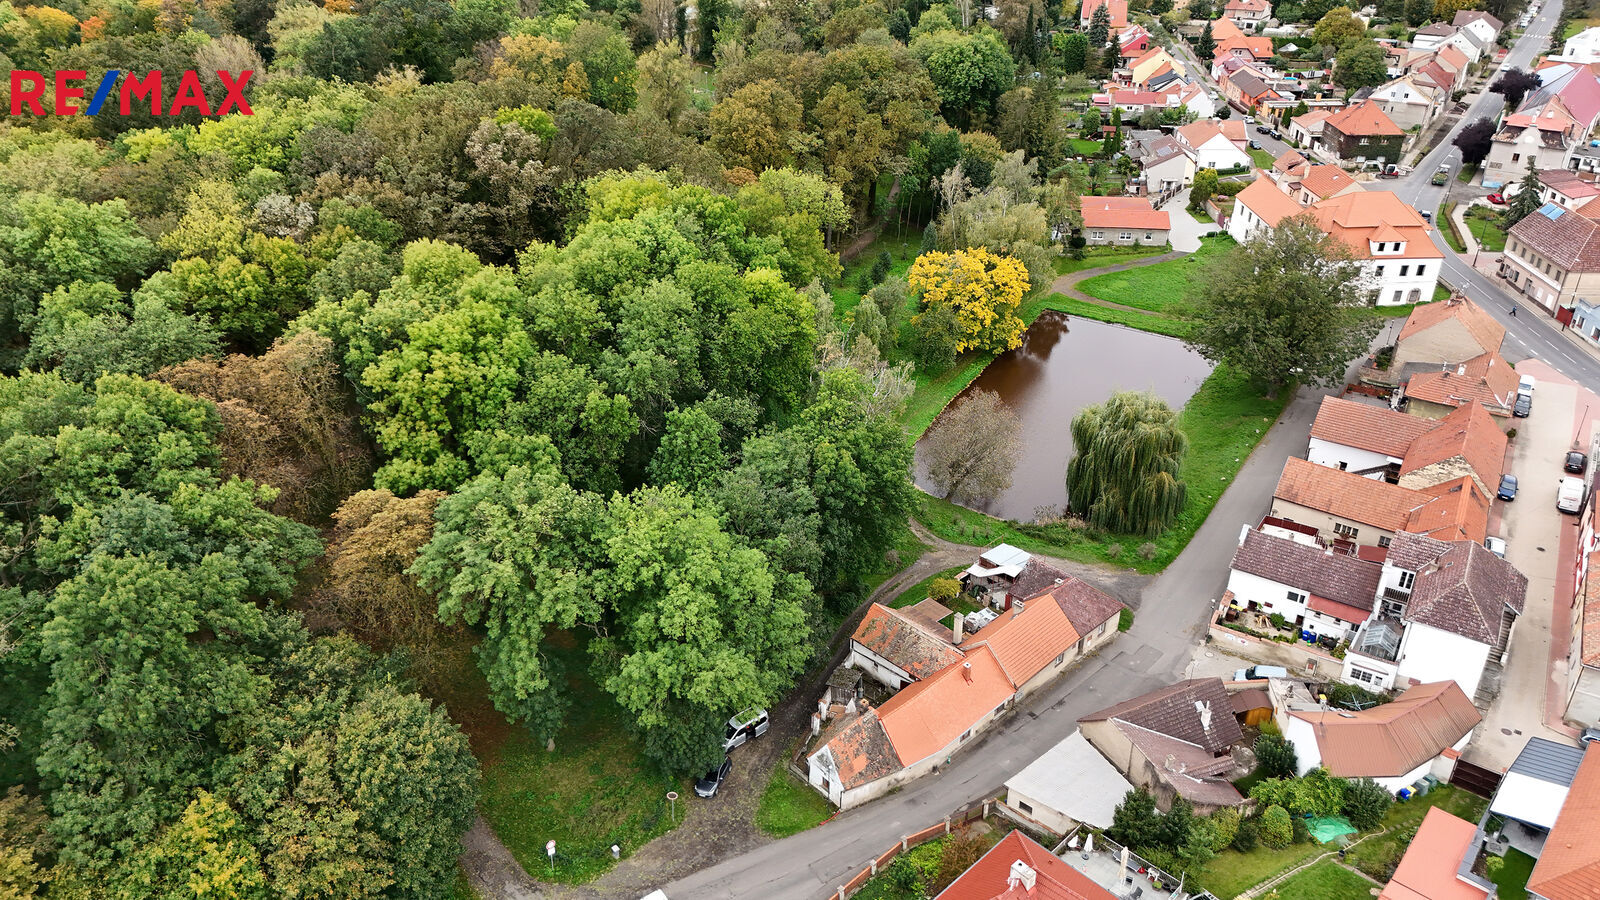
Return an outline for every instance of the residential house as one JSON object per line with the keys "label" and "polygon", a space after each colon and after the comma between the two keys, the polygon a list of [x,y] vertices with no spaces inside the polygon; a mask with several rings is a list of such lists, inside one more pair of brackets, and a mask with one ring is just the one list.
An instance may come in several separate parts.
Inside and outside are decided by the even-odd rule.
{"label": "residential house", "polygon": [[[1251,160],[1247,153],[1224,131],[1222,124],[1214,120],[1202,120],[1178,128],[1175,135],[1195,164],[1197,169],[1210,168],[1221,170],[1250,167]],[[1243,123],[1238,122],[1241,133]]]}
{"label": "residential house", "polygon": [[1515,181],[1525,173],[1531,157],[1535,169],[1567,168],[1574,149],[1584,144],[1600,116],[1600,79],[1588,67],[1577,66],[1550,80],[1527,96],[1515,112],[1505,118],[1494,138],[1484,168],[1484,185],[1491,188]]}
{"label": "residential house", "polygon": [[[1080,6],[1080,29],[1087,31],[1092,25],[1095,12],[1103,5],[1109,9],[1110,23],[1110,32],[1113,39],[1125,28],[1129,26],[1128,4],[1127,0],[1086,0]],[[1099,48],[1091,48],[1091,52],[1096,52]]]}
{"label": "residential house", "polygon": [[1508,233],[1504,253],[1499,259],[1499,273],[1523,299],[1554,315],[1559,308],[1573,306],[1579,297],[1596,297],[1600,286],[1600,222],[1554,203],[1547,203],[1512,227]]}
{"label": "residential house", "polygon": [[1463,9],[1456,12],[1452,25],[1458,29],[1465,30],[1477,35],[1479,39],[1490,44],[1495,43],[1504,28],[1504,23],[1484,11]]}
{"label": "residential house", "polygon": [[1406,850],[1392,876],[1380,893],[1378,900],[1486,900],[1495,896],[1495,885],[1473,871],[1479,845],[1477,825],[1453,815],[1438,806],[1428,809],[1414,836],[1406,844]]}
{"label": "residential house", "polygon": [[1021,575],[1034,561],[1032,555],[1011,545],[1003,543],[983,552],[973,564],[956,576],[967,592],[993,602],[994,597],[1004,598]]}
{"label": "residential house", "polygon": [[1294,145],[1301,147],[1310,147],[1321,137],[1323,124],[1334,112],[1324,109],[1312,109],[1306,113],[1291,118],[1287,136]]}
{"label": "residential house", "polygon": [[1526,884],[1529,896],[1538,900],[1591,900],[1600,888],[1600,842],[1594,839],[1595,825],[1600,822],[1600,754],[1591,743],[1587,748],[1561,809]]}
{"label": "residential house", "polygon": [[1267,178],[1257,178],[1234,198],[1233,211],[1227,222],[1227,231],[1236,241],[1243,243],[1258,234],[1269,232],[1285,219],[1298,215],[1304,212],[1292,199],[1281,191]]}
{"label": "residential house", "polygon": [[1471,60],[1454,47],[1449,45],[1439,48],[1435,53],[1431,63],[1440,67],[1449,74],[1452,80],[1449,91],[1464,90],[1471,76]]}
{"label": "residential house", "polygon": [[1590,27],[1565,40],[1563,47],[1562,57],[1566,60],[1583,63],[1600,61],[1600,27]]}
{"label": "residential house", "polygon": [[1184,67],[1162,47],[1156,46],[1149,49],[1129,64],[1130,73],[1129,78],[1131,84],[1142,89],[1148,88],[1149,84],[1159,76],[1168,73],[1174,73],[1181,77],[1185,71]]}
{"label": "residential house", "polygon": [[933,900],[1108,900],[1116,900],[1116,896],[1018,830],[1012,830],[938,895]]}
{"label": "residential house", "polygon": [[1153,42],[1148,31],[1142,25],[1133,25],[1123,30],[1118,34],[1119,56],[1121,63],[1125,66],[1146,53],[1151,47]]}
{"label": "residential house", "polygon": [[1230,750],[1244,739],[1223,684],[1219,678],[1202,678],[1183,681],[1122,702],[1077,719],[1083,736],[1136,786],[1151,790],[1161,808],[1168,808],[1177,796],[1185,797],[1201,815],[1220,807],[1241,805],[1246,801],[1225,777],[1237,767]]}
{"label": "residential house", "polygon": [[1409,531],[1450,540],[1482,541],[1486,535],[1490,500],[1468,476],[1423,490],[1407,488],[1292,457],[1287,460],[1273,494],[1270,516],[1316,529],[1318,541],[1330,545],[1341,542],[1359,546],[1389,547],[1398,534]]}
{"label": "residential house", "polygon": [[1267,0],[1228,0],[1223,9],[1223,16],[1231,22],[1243,33],[1254,34],[1265,28],[1271,16],[1272,6]]}
{"label": "residential house", "polygon": [[1323,397],[1311,428],[1307,457],[1308,461],[1376,480],[1398,482],[1401,468],[1414,441],[1435,428],[1438,423],[1382,407],[1333,397]]}
{"label": "residential house", "polygon": [[1444,301],[1416,306],[1411,312],[1398,336],[1392,369],[1400,370],[1413,364],[1434,366],[1459,364],[1487,353],[1499,353],[1506,331],[1489,313],[1463,296],[1457,295]]}
{"label": "residential house", "polygon": [[1268,517],[1260,528],[1242,527],[1227,586],[1236,607],[1281,616],[1297,628],[1342,641],[1351,636],[1369,616],[1382,572],[1380,563],[1363,559],[1347,550],[1321,544],[1309,528],[1300,531]]}
{"label": "residential house", "polygon": [[1128,116],[1136,117],[1147,110],[1162,110],[1175,106],[1175,97],[1167,93],[1135,90],[1114,90],[1108,93],[1094,95],[1093,101],[1096,106],[1104,110],[1120,109],[1125,113],[1125,122]]}
{"label": "residential house", "polygon": [[1399,163],[1404,133],[1383,111],[1376,103],[1365,101],[1339,111],[1324,120],[1316,146],[1343,162],[1368,162]]}
{"label": "residential house", "polygon": [[1460,406],[1440,419],[1424,419],[1434,427],[1411,441],[1399,470],[1398,485],[1423,491],[1467,475],[1486,496],[1497,489],[1504,464],[1508,441],[1505,433],[1481,404],[1468,403]]}
{"label": "residential house", "polygon": [[1217,40],[1213,59],[1212,72],[1214,78],[1219,78],[1222,73],[1219,61],[1236,60],[1249,64],[1266,64],[1274,54],[1271,38],[1261,36],[1241,35]]}
{"label": "residential house", "polygon": [[1407,682],[1450,681],[1485,706],[1498,689],[1501,663],[1516,622],[1524,610],[1527,578],[1476,540],[1442,540],[1403,531],[1391,541],[1372,615],[1346,653],[1342,680],[1386,689]]}
{"label": "residential house", "polygon": [[1005,782],[1006,794],[1004,801],[1013,813],[1021,815],[1039,827],[1054,834],[1064,835],[1080,824],[1103,829],[1112,826],[1114,812],[1132,786],[1088,741],[1081,732],[1075,730],[1070,736],[1052,747]]}
{"label": "residential house", "polygon": [[1407,75],[1370,89],[1363,89],[1356,94],[1373,103],[1401,130],[1420,129],[1432,123],[1443,110],[1449,92],[1432,85],[1425,86],[1417,77]]}
{"label": "residential house", "polygon": [[1421,49],[1434,49],[1457,31],[1454,25],[1439,22],[1430,24],[1419,29],[1412,38],[1412,46]]}
{"label": "residential house", "polygon": [[1567,209],[1576,211],[1600,194],[1600,187],[1592,177],[1584,178],[1577,172],[1566,169],[1541,170],[1538,174],[1540,186],[1540,198],[1542,203],[1554,203]]}
{"label": "residential house", "polygon": [[1405,408],[1410,414],[1428,418],[1442,418],[1465,404],[1479,404],[1492,415],[1504,418],[1511,415],[1519,380],[1517,372],[1496,353],[1486,353],[1466,362],[1432,371],[1417,372],[1405,380],[1403,387]]}
{"label": "residential house", "polygon": [[[1433,296],[1443,262],[1443,256],[1428,237],[1431,228],[1414,208],[1402,201],[1391,191],[1341,190],[1326,198],[1312,203],[1309,210],[1319,227],[1326,233],[1344,243],[1362,266],[1366,287],[1373,291],[1375,305],[1386,306],[1424,302]],[[1320,190],[1313,171],[1302,182],[1302,191]]]}
{"label": "residential house", "polygon": [[1219,80],[1219,85],[1225,99],[1237,108],[1250,113],[1257,112],[1268,101],[1286,99],[1269,85],[1265,77],[1258,71],[1246,66]]}
{"label": "residential house", "polygon": [[[961,635],[940,628],[938,632],[927,623],[904,612],[874,603],[851,636],[846,666],[860,670],[891,690],[898,690],[915,681],[929,677],[961,660],[963,653],[954,647]],[[958,629],[962,620],[956,616]]]}
{"label": "residential house", "polygon": [[1140,143],[1131,149],[1131,155],[1140,165],[1147,189],[1150,193],[1161,193],[1179,188],[1192,182],[1196,170],[1192,159],[1185,153],[1182,145],[1174,137],[1164,136]]}
{"label": "residential house", "polygon": [[1511,844],[1536,857],[1550,830],[1555,825],[1584,757],[1584,749],[1538,737],[1531,737],[1505,773],[1490,803],[1489,812],[1502,818],[1506,823],[1502,830],[1510,839]]}
{"label": "residential house", "polygon": [[1362,185],[1340,167],[1327,164],[1314,164],[1307,167],[1302,175],[1294,185],[1295,190],[1289,193],[1299,206],[1306,207],[1323,200],[1363,191]]}
{"label": "residential house", "polygon": [[1285,738],[1295,747],[1300,775],[1322,765],[1335,777],[1350,778],[1370,777],[1392,792],[1398,792],[1436,770],[1448,772],[1482,718],[1460,687],[1451,681],[1413,685],[1391,702],[1359,711],[1315,708],[1280,710],[1279,724]]}
{"label": "residential house", "polygon": [[1148,199],[1139,197],[1118,197],[1086,196],[1081,199],[1084,238],[1089,245],[1150,246],[1161,246],[1168,243],[1170,235],[1170,219],[1167,211],[1154,209]]}
{"label": "residential house", "polygon": [[1216,101],[1210,93],[1205,90],[1203,86],[1197,83],[1185,83],[1178,90],[1178,99],[1181,106],[1186,109],[1197,119],[1209,119],[1216,114],[1218,107]]}
{"label": "residential house", "polygon": [[1587,723],[1600,722],[1600,523],[1596,520],[1600,511],[1600,497],[1591,496],[1581,513],[1580,528],[1573,565],[1574,591],[1569,622],[1571,638],[1567,651],[1565,717],[1571,721]]}
{"label": "residential house", "polygon": [[[1285,179],[1292,179],[1297,181],[1305,175],[1309,169],[1310,163],[1305,156],[1292,148],[1284,153],[1275,160],[1270,174],[1274,181],[1281,181]],[[1294,193],[1285,187],[1284,193]]]}
{"label": "residential house", "polygon": [[1475,31],[1465,28],[1457,28],[1436,45],[1435,49],[1456,48],[1474,64],[1492,54],[1493,41],[1484,41]]}

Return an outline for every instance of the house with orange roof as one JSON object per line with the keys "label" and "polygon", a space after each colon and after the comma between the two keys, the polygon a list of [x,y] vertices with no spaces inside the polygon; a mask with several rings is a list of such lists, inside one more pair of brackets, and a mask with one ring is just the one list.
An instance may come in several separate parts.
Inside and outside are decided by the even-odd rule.
{"label": "house with orange roof", "polygon": [[1462,689],[1451,680],[1413,686],[1389,703],[1357,711],[1321,708],[1280,708],[1277,717],[1284,736],[1296,749],[1300,775],[1321,765],[1337,778],[1372,778],[1391,792],[1398,792],[1429,774],[1448,775],[1482,717]]}
{"label": "house with orange roof", "polygon": [[1285,219],[1302,214],[1304,210],[1267,178],[1257,178],[1234,198],[1234,208],[1227,225],[1228,233],[1237,241],[1242,243],[1259,234],[1268,233]]}
{"label": "house with orange roof", "polygon": [[1146,246],[1161,246],[1168,243],[1170,234],[1170,219],[1167,211],[1154,209],[1148,198],[1126,197],[1084,196],[1081,200],[1084,239],[1091,245]]}
{"label": "house with orange roof", "polygon": [[1119,32],[1117,39],[1119,47],[1119,61],[1125,66],[1131,61],[1140,57],[1150,49],[1152,41],[1149,33],[1142,25],[1134,25]]}
{"label": "house with orange roof", "polygon": [[1600,497],[1591,495],[1581,513],[1579,535],[1572,567],[1575,588],[1570,620],[1572,638],[1567,655],[1568,664],[1564,688],[1566,719],[1587,723],[1600,721],[1600,523],[1597,519]]}
{"label": "house with orange roof", "polygon": [[1412,374],[1402,383],[1404,407],[1410,414],[1430,418],[1442,418],[1464,404],[1479,404],[1493,416],[1511,417],[1519,380],[1517,372],[1496,353],[1486,353],[1458,365]]}
{"label": "house with orange roof", "polygon": [[1211,71],[1214,78],[1219,78],[1223,74],[1222,63],[1230,59],[1242,61],[1246,63],[1264,63],[1270,60],[1275,52],[1270,38],[1240,33],[1230,37],[1220,37],[1218,28],[1213,24],[1213,37],[1216,43]]}
{"label": "house with orange roof", "polygon": [[1291,117],[1287,136],[1296,146],[1309,148],[1321,136],[1323,124],[1335,111],[1323,109],[1313,109],[1302,115]]}
{"label": "house with orange roof", "polygon": [[1431,83],[1424,83],[1415,76],[1405,75],[1378,86],[1358,90],[1354,97],[1372,102],[1401,130],[1420,129],[1432,123],[1442,111],[1450,92]]}
{"label": "house with orange roof", "polygon": [[1470,75],[1471,62],[1468,57],[1453,46],[1445,46],[1439,48],[1435,53],[1432,62],[1437,65],[1451,76],[1452,82],[1447,89],[1452,91],[1464,88]]}
{"label": "house with orange roof", "polygon": [[1436,367],[1459,364],[1487,353],[1499,353],[1506,331],[1489,313],[1464,296],[1457,295],[1443,301],[1416,306],[1411,312],[1398,336],[1392,369],[1399,371],[1411,366],[1422,367]]}
{"label": "house with orange roof", "polygon": [[1246,112],[1253,113],[1269,102],[1290,99],[1273,88],[1269,82],[1267,76],[1256,68],[1247,65],[1240,67],[1218,79],[1223,95],[1231,105]]}
{"label": "house with orange roof", "polygon": [[1156,76],[1172,71],[1180,76],[1185,74],[1186,69],[1162,47],[1157,46],[1148,50],[1130,63],[1129,68],[1130,72],[1129,79],[1131,84],[1143,90]]}
{"label": "house with orange roof", "polygon": [[1390,879],[1379,894],[1379,900],[1487,900],[1495,894],[1495,884],[1472,872],[1477,846],[1477,826],[1437,807],[1429,809]]}
{"label": "house with orange roof", "polygon": [[1018,830],[1012,830],[933,900],[1116,900],[1116,896],[1043,846]]}
{"label": "house with orange roof", "polygon": [[1360,183],[1338,166],[1326,164],[1308,165],[1304,172],[1294,185],[1295,190],[1290,194],[1300,206],[1307,207],[1321,200],[1325,200],[1364,190]]}
{"label": "house with orange roof", "polygon": [[1469,476],[1419,491],[1293,457],[1287,459],[1273,496],[1270,516],[1314,529],[1323,545],[1341,544],[1387,548],[1399,532],[1408,531],[1431,534],[1444,538],[1482,541],[1487,532],[1489,497],[1478,489]]}
{"label": "house with orange roof", "polygon": [[1308,210],[1323,231],[1345,244],[1362,267],[1367,286],[1375,292],[1375,304],[1382,306],[1424,302],[1433,296],[1443,262],[1442,253],[1434,247],[1429,234],[1432,228],[1414,208],[1402,201],[1391,191],[1356,190],[1338,193],[1312,204]]}
{"label": "house with orange roof", "polygon": [[1271,17],[1272,8],[1268,0],[1228,0],[1223,9],[1223,17],[1234,24],[1240,31],[1249,34],[1256,34],[1264,28]]}
{"label": "house with orange roof", "polygon": [[1156,798],[1158,806],[1166,810],[1179,795],[1189,801],[1199,813],[1247,802],[1227,778],[1236,767],[1231,750],[1244,739],[1226,690],[1219,677],[1191,679],[1168,685],[1078,718],[1079,732],[1135,786],[1148,789]]}
{"label": "house with orange roof", "polygon": [[948,631],[938,632],[929,627],[925,621],[897,610],[874,603],[850,637],[850,652],[845,665],[859,669],[891,690],[897,690],[914,681],[925,678],[961,660],[962,654],[954,647],[960,636]]}
{"label": "house with orange roof", "polygon": [[1399,163],[1405,132],[1387,116],[1379,105],[1368,99],[1334,113],[1322,122],[1322,134],[1317,139],[1315,146],[1343,162],[1366,162]]}
{"label": "house with orange roof", "polygon": [[1591,744],[1587,749],[1558,816],[1525,886],[1529,895],[1540,900],[1590,900],[1600,894],[1600,752]]}
{"label": "house with orange roof", "polygon": [[[1087,31],[1092,25],[1095,12],[1102,6],[1108,7],[1110,19],[1110,36],[1113,40],[1129,23],[1128,0],[1086,0],[1080,6],[1080,29]],[[1100,48],[1091,48],[1091,53],[1098,53]]]}
{"label": "house with orange roof", "polygon": [[1334,397],[1324,397],[1312,425],[1307,455],[1308,461],[1377,480],[1396,482],[1413,443],[1436,427],[1436,422],[1408,415],[1388,408]]}
{"label": "house with orange roof", "polygon": [[1484,495],[1488,495],[1496,489],[1504,466],[1508,440],[1504,432],[1481,404],[1464,404],[1438,420],[1423,420],[1433,423],[1433,427],[1413,440],[1407,450],[1399,470],[1398,485],[1423,491],[1467,475]]}
{"label": "house with orange roof", "polygon": [[1235,122],[1239,128],[1241,139],[1243,123],[1237,120],[1228,120],[1221,122],[1214,120],[1202,120],[1177,128],[1175,135],[1195,164],[1197,169],[1210,168],[1220,170],[1248,167],[1252,161],[1247,153],[1222,126],[1228,122]]}

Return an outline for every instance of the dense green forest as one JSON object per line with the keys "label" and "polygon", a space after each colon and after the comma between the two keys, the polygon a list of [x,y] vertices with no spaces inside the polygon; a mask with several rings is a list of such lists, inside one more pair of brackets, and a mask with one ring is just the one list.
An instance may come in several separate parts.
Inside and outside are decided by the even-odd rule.
{"label": "dense green forest", "polygon": [[[479,696],[542,745],[572,716],[574,678],[614,701],[648,764],[677,777],[717,760],[728,714],[782,699],[903,533],[914,498],[902,408],[920,378],[1017,341],[1016,297],[1052,277],[1053,229],[1070,225],[1091,167],[1073,162],[1050,31],[1076,9],[1005,0],[991,20],[965,2],[567,2],[448,0],[0,0],[0,68],[45,72],[44,112],[0,120],[0,898],[431,898],[449,895],[481,780],[449,670],[449,647],[472,646]],[[154,115],[146,103],[57,117],[52,71],[80,71],[88,94],[111,69],[139,76],[162,69],[170,103],[182,72],[195,69],[213,105],[227,93],[219,73],[253,72],[242,93],[252,113]],[[881,232],[922,234],[916,289],[874,246],[845,283],[839,250],[857,252]],[[1009,281],[1003,306],[952,287],[976,270]]]}

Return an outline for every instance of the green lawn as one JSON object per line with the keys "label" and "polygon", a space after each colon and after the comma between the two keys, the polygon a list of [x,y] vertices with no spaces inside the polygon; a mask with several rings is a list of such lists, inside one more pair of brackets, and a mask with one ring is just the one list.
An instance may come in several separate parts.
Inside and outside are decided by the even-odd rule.
{"label": "green lawn", "polygon": [[933,582],[940,578],[950,578],[964,570],[965,566],[957,566],[932,575],[903,591],[888,605],[892,608],[902,608],[919,602],[928,597],[928,593]]}
{"label": "green lawn", "polygon": [[789,753],[785,752],[774,768],[756,814],[756,824],[766,833],[778,838],[787,837],[816,826],[834,814],[836,810],[822,795],[789,772],[786,765]]}
{"label": "green lawn", "polygon": [[1275,890],[1279,896],[1296,900],[1371,900],[1372,883],[1330,859],[1321,861],[1281,883]]}
{"label": "green lawn", "polygon": [[[484,762],[480,810],[521,865],[537,879],[576,884],[593,879],[614,865],[609,847],[615,842],[627,855],[674,827],[665,794],[677,790],[677,822],[681,824],[697,803],[687,781],[666,776],[643,758],[638,745],[625,728],[626,713],[587,676],[588,660],[582,641],[558,632],[545,643],[569,675],[572,703],[552,754],[525,729],[514,728],[496,756]],[[557,854],[553,869],[545,855],[545,841],[557,841]]]}
{"label": "green lawn", "polygon": [[1590,27],[1600,25],[1600,17],[1586,17],[1584,18],[1576,18],[1569,22],[1564,29],[1561,36],[1563,41]]}
{"label": "green lawn", "polygon": [[919,559],[930,547],[920,541],[908,526],[902,525],[897,535],[895,545],[886,555],[884,560],[877,569],[868,576],[864,585],[868,595],[889,578]]}
{"label": "green lawn", "polygon": [[1196,221],[1203,224],[1215,224],[1215,220],[1210,215],[1203,211],[1198,211],[1185,206],[1185,210],[1190,217]]}
{"label": "green lawn", "polygon": [[1246,775],[1233,782],[1234,787],[1243,795],[1248,796],[1251,789],[1258,783],[1265,780],[1269,777],[1264,769],[1258,766]]}
{"label": "green lawn", "polygon": [[1465,253],[1465,246],[1453,219],[1452,214],[1455,204],[1443,201],[1438,208],[1435,219],[1435,224],[1441,231],[1446,241],[1456,253]]}
{"label": "green lawn", "polygon": [[1496,897],[1500,900],[1524,900],[1527,896],[1526,883],[1536,862],[1535,858],[1515,849],[1508,849],[1501,867],[1492,879],[1497,886]]}
{"label": "green lawn", "polygon": [[1465,217],[1468,230],[1485,252],[1503,252],[1507,236],[1501,224],[1503,213],[1480,206],[1473,206]]}
{"label": "green lawn", "polygon": [[[1280,851],[1260,847],[1246,854],[1229,849],[1220,853],[1205,866],[1203,872],[1192,880],[1222,900],[1231,900],[1240,893],[1272,877],[1301,864],[1309,858],[1327,851],[1328,847],[1312,841],[1304,844],[1291,844]],[[1299,900],[1299,896],[1280,891],[1280,896]]]}
{"label": "green lawn", "polygon": [[1064,255],[1055,260],[1054,266],[1058,276],[1089,269],[1124,263],[1168,252],[1168,247],[1105,247],[1084,247],[1082,259],[1073,259]]}
{"label": "green lawn", "polygon": [[1478,164],[1468,164],[1463,166],[1457,176],[1457,180],[1462,183],[1470,183],[1477,173],[1479,168]]}
{"label": "green lawn", "polygon": [[1262,149],[1250,149],[1247,152],[1255,166],[1269,170],[1273,168],[1275,159],[1271,153]]}
{"label": "green lawn", "polygon": [[1182,316],[1190,311],[1189,302],[1204,290],[1205,269],[1211,261],[1231,250],[1237,244],[1225,235],[1203,237],[1201,250],[1181,258],[1121,272],[1103,274],[1086,280],[1078,286],[1084,293],[1105,301],[1139,309]]}
{"label": "green lawn", "polygon": [[1394,805],[1381,823],[1386,831],[1363,840],[1349,849],[1346,861],[1377,881],[1387,882],[1429,808],[1437,806],[1470,822],[1477,822],[1487,804],[1486,800],[1450,785],[1442,785],[1425,796]]}
{"label": "green lawn", "polygon": [[1103,142],[1078,138],[1071,138],[1069,142],[1072,154],[1079,156],[1094,156],[1099,154],[1103,147]]}

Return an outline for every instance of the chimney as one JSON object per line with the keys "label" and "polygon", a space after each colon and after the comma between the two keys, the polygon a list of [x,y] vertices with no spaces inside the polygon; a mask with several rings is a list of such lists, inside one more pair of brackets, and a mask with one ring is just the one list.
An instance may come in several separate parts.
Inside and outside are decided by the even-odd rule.
{"label": "chimney", "polygon": [[1035,870],[1019,859],[1013,862],[1010,868],[1008,876],[1008,889],[1015,889],[1020,886],[1030,896],[1035,890],[1037,876]]}
{"label": "chimney", "polygon": [[966,682],[971,683],[973,679],[971,670],[972,670],[970,662],[963,662],[962,667],[962,676]]}
{"label": "chimney", "polygon": [[953,612],[953,643],[959,645],[963,638],[964,616],[959,612]]}
{"label": "chimney", "polygon": [[1195,701],[1195,706],[1200,719],[1203,731],[1209,734],[1211,726],[1212,714],[1209,701],[1204,702],[1200,701]]}

